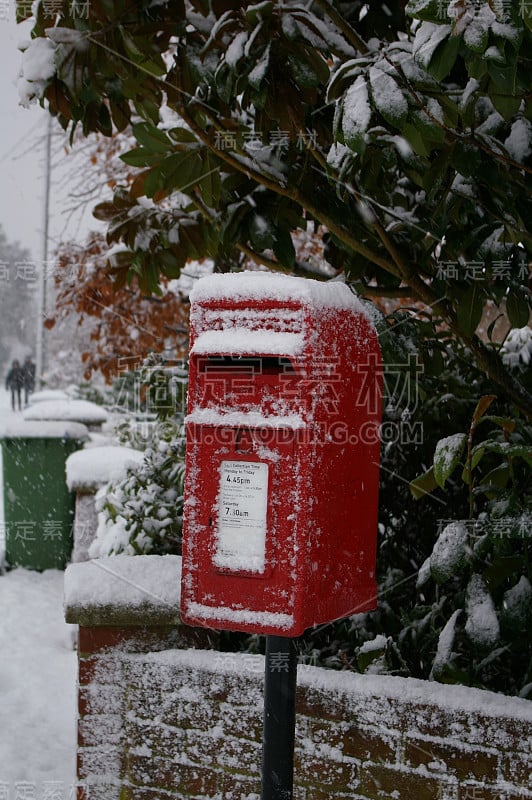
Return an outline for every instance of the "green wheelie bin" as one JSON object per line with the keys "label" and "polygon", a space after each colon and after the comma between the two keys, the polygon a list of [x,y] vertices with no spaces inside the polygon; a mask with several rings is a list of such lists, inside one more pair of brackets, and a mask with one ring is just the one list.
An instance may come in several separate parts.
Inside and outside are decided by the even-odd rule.
{"label": "green wheelie bin", "polygon": [[81,447],[88,437],[87,427],[81,423],[53,421],[42,422],[14,421],[0,428],[0,442],[2,449],[6,559],[8,565],[37,570],[54,569],[64,569],[71,556],[75,496],[66,488],[65,463],[70,454]]}

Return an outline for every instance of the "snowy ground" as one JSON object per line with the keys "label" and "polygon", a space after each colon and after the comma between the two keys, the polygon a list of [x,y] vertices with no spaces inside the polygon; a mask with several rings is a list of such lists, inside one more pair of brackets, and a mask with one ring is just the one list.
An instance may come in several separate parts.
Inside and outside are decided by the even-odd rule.
{"label": "snowy ground", "polygon": [[[76,740],[76,655],[74,649],[75,627],[64,623],[62,606],[63,590],[63,573],[55,570],[38,573],[21,569],[15,569],[0,576],[0,800],[74,800]],[[4,421],[11,413],[7,392],[0,388],[0,420]],[[0,523],[3,523],[3,492],[0,492]]]}

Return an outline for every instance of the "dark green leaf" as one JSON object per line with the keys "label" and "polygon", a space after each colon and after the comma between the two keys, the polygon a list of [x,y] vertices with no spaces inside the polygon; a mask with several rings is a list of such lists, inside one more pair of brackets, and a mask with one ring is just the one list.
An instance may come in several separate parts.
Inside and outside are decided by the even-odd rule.
{"label": "dark green leaf", "polygon": [[429,72],[437,81],[441,81],[448,76],[454,65],[459,52],[460,42],[460,37],[456,36],[451,36],[437,46],[429,65]]}
{"label": "dark green leaf", "polygon": [[320,80],[317,74],[307,62],[299,59],[295,55],[290,55],[288,61],[288,66],[293,79],[300,88],[305,89],[314,89],[320,84]]}
{"label": "dark green leaf", "polygon": [[509,95],[505,95],[497,92],[491,92],[491,99],[495,108],[506,121],[511,120],[518,112],[523,98]]}
{"label": "dark green leaf", "polygon": [[290,234],[285,228],[278,228],[277,227],[273,244],[273,251],[279,263],[286,267],[292,267],[295,261],[295,251],[292,239]]}
{"label": "dark green leaf", "polygon": [[455,287],[455,292],[457,296],[457,304],[456,311],[458,324],[462,332],[467,336],[472,336],[475,332],[480,322],[486,301],[485,292],[480,282],[477,281],[464,288]]}
{"label": "dark green leaf", "polygon": [[138,142],[148,150],[154,153],[164,153],[168,152],[170,145],[167,135],[150,123],[144,122],[132,126],[133,133]]}
{"label": "dark green leaf", "polygon": [[197,139],[194,133],[186,128],[180,127],[176,127],[168,130],[168,134],[173,141],[180,143],[196,143]]}
{"label": "dark green leaf", "polygon": [[438,487],[434,474],[434,469],[432,466],[428,471],[411,481],[409,485],[411,493],[416,500],[420,499],[428,495]]}
{"label": "dark green leaf", "polygon": [[147,197],[153,198],[155,194],[164,188],[164,175],[160,166],[151,169],[147,175],[144,184],[144,190]]}
{"label": "dark green leaf", "polygon": [[160,153],[153,153],[152,149],[147,149],[143,147],[139,147],[125,153],[120,156],[120,159],[130,166],[138,167],[147,166],[152,166],[160,162],[161,158]]}
{"label": "dark green leaf", "polygon": [[530,307],[526,295],[521,291],[517,289],[511,288],[506,298],[506,308],[511,325],[515,328],[520,328],[524,327],[528,324],[530,313]]}
{"label": "dark green leaf", "polygon": [[488,62],[488,71],[496,87],[502,94],[506,94],[510,96],[514,94],[516,89],[516,62],[503,65],[493,62]]}
{"label": "dark green leaf", "polygon": [[408,123],[403,126],[402,132],[416,154],[420,156],[427,157],[429,154],[427,143],[422,134],[415,126],[410,123]]}
{"label": "dark green leaf", "polygon": [[219,201],[221,188],[220,169],[219,165],[215,163],[214,158],[206,157],[203,163],[203,172],[198,181],[198,186],[204,201],[209,208],[217,208]]}
{"label": "dark green leaf", "polygon": [[524,459],[527,463],[532,464],[532,449],[530,446],[518,444],[511,444],[504,442],[499,442],[491,440],[481,443],[485,450],[507,457],[519,457]]}

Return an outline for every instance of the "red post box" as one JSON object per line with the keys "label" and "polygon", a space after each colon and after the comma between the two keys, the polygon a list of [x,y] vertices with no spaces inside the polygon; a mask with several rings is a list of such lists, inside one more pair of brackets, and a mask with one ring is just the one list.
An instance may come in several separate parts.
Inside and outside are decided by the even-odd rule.
{"label": "red post box", "polygon": [[253,272],[210,276],[199,280],[191,295],[190,358],[183,541],[182,618],[191,625],[296,637],[307,628],[376,607],[375,579],[381,378],[380,354],[375,330],[362,305],[345,284]]}

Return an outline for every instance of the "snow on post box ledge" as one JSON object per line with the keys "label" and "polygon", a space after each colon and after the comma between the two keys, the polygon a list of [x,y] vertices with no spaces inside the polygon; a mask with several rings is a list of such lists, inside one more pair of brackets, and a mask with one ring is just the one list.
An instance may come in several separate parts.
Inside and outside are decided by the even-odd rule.
{"label": "snow on post box ledge", "polygon": [[235,327],[228,330],[214,330],[201,333],[195,341],[191,353],[194,355],[216,353],[222,355],[228,354],[235,355],[243,355],[252,352],[266,353],[270,355],[295,356],[303,352],[305,341],[301,334],[287,332],[255,331]]}
{"label": "snow on post box ledge", "polygon": [[98,625],[114,626],[139,624],[177,624],[181,621],[179,612],[181,573],[181,557],[176,555],[145,555],[131,556],[120,555],[69,565],[66,570],[64,588],[65,621],[85,626]]}

